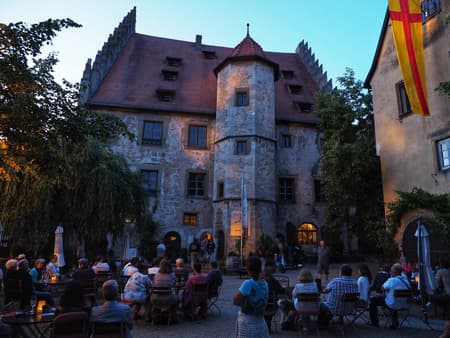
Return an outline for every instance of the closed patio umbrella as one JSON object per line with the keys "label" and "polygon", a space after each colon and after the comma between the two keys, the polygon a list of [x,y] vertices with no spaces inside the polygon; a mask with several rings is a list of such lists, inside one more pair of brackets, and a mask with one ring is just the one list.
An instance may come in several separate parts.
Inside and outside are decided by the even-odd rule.
{"label": "closed patio umbrella", "polygon": [[56,229],[55,234],[55,238],[54,253],[57,257],[57,265],[58,267],[62,267],[66,265],[65,262],[64,254],[63,241],[63,232],[64,232],[63,228],[60,224]]}
{"label": "closed patio umbrella", "polygon": [[[418,255],[420,267],[419,290],[423,289],[427,295],[432,295],[436,289],[434,276],[431,265],[430,255],[430,251],[429,234],[426,227],[419,220],[417,229],[415,235],[417,238],[417,245]],[[423,283],[423,285],[420,284]]]}

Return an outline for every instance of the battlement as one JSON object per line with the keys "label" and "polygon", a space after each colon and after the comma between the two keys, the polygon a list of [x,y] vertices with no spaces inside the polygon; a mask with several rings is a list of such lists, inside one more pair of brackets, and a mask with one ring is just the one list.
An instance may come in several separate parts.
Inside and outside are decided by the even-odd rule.
{"label": "battlement", "polygon": [[315,57],[307,43],[302,40],[299,44],[296,50],[296,54],[298,54],[301,60],[307,69],[310,74],[318,85],[321,91],[330,91],[332,88],[332,80],[327,80],[327,72],[324,72],[322,64],[319,64],[319,60],[315,58]]}
{"label": "battlement", "polygon": [[81,84],[81,88],[80,99],[82,103],[87,103],[100,85],[119,55],[122,49],[127,43],[132,34],[135,33],[136,19],[136,7],[134,7],[124,18],[117,28],[115,28],[113,34],[109,35],[107,42],[105,42],[101,50],[98,51],[93,64],[90,58],[87,61],[80,84]]}

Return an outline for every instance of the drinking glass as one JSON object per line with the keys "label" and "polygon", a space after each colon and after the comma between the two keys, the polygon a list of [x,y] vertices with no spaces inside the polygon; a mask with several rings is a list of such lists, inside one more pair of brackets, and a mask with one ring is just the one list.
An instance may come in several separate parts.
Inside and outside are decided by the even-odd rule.
{"label": "drinking glass", "polygon": [[31,312],[34,312],[34,310],[37,304],[37,299],[36,295],[32,295],[30,299]]}

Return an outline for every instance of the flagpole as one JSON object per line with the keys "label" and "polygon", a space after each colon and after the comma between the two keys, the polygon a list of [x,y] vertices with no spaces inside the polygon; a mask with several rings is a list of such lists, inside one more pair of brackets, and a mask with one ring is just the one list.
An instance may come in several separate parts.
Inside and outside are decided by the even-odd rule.
{"label": "flagpole", "polygon": [[240,263],[242,267],[243,265],[243,241],[244,223],[244,219],[243,200],[243,196],[244,190],[243,192],[244,186],[244,176],[242,173],[241,186],[241,231],[240,250]]}

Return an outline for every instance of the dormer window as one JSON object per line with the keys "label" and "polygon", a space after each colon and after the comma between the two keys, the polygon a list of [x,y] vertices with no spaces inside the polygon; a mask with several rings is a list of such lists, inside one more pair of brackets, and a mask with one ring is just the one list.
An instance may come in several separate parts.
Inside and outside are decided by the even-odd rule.
{"label": "dormer window", "polygon": [[303,102],[296,102],[297,109],[298,109],[300,113],[311,113],[313,109],[313,105],[311,103]]}
{"label": "dormer window", "polygon": [[302,90],[302,86],[300,85],[289,85],[288,88],[289,88],[289,92],[293,95],[298,95],[300,94]]}
{"label": "dormer window", "polygon": [[167,57],[166,60],[168,66],[176,67],[180,67],[182,62],[182,60],[181,58],[171,57]]}
{"label": "dormer window", "polygon": [[216,59],[216,57],[217,57],[215,52],[213,51],[203,51],[203,55],[205,59]]}
{"label": "dormer window", "polygon": [[178,72],[176,71],[163,70],[162,73],[163,79],[167,81],[176,81],[178,77]]}
{"label": "dormer window", "polygon": [[157,89],[156,92],[158,99],[161,101],[169,102],[174,100],[175,96],[175,92],[174,90],[162,89]]}
{"label": "dormer window", "polygon": [[294,71],[290,70],[282,70],[281,73],[282,73],[282,77],[287,80],[294,79]]}

